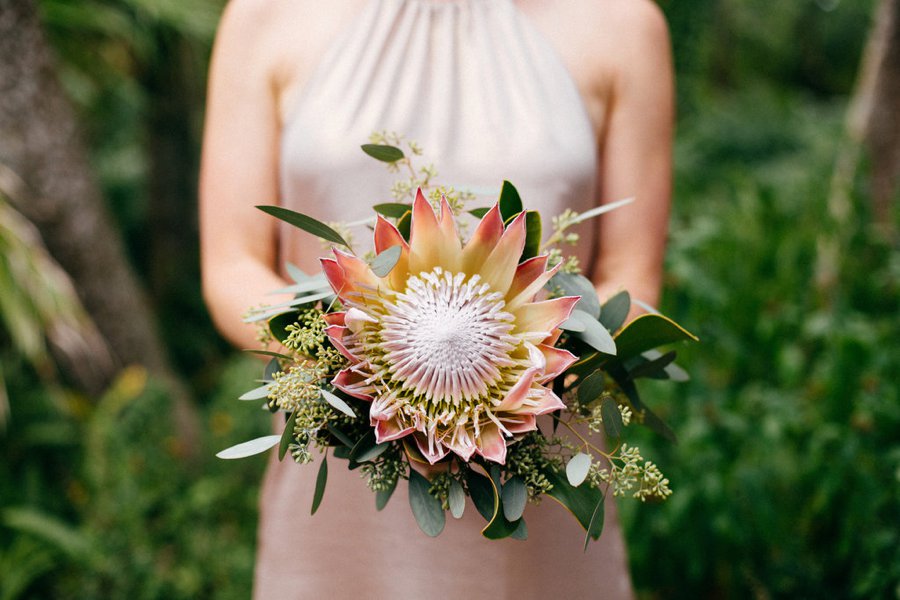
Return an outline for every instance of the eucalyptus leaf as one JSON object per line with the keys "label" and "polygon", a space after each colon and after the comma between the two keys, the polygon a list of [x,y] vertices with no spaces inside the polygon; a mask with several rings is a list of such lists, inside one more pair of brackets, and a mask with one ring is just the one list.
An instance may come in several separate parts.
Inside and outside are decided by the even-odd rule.
{"label": "eucalyptus leaf", "polygon": [[397,486],[398,479],[394,479],[393,483],[386,489],[376,492],[376,508],[379,512],[385,507],[392,496]]}
{"label": "eucalyptus leaf", "polygon": [[510,534],[510,537],[517,540],[527,540],[528,534],[526,523],[524,518],[520,518],[517,522],[517,526],[515,530]]}
{"label": "eucalyptus leaf", "polygon": [[581,324],[584,328],[582,331],[574,331],[575,336],[585,342],[596,350],[605,354],[613,355],[617,355],[617,345],[609,331],[602,326],[599,321],[586,312],[576,308],[572,312],[566,323],[567,325],[571,320]]}
{"label": "eucalyptus leaf", "polygon": [[321,463],[318,471],[310,514],[314,515],[318,509],[323,498],[328,476],[327,454],[323,454]]}
{"label": "eucalyptus leaf", "polygon": [[576,224],[596,217],[629,204],[635,200],[634,196],[603,205],[579,214],[571,223]]}
{"label": "eucalyptus leaf", "polygon": [[[663,368],[664,377],[663,377],[675,382],[684,382],[690,380],[689,374],[682,368],[673,362],[671,362]],[[642,353],[641,357],[648,361],[653,361],[663,356],[663,353],[657,350],[653,349]],[[676,354],[674,350],[672,354]]]}
{"label": "eucalyptus leaf", "polygon": [[592,459],[589,453],[579,452],[569,460],[566,466],[566,474],[568,482],[574,487],[578,487],[583,483],[587,476],[591,465]]}
{"label": "eucalyptus leaf", "polygon": [[601,404],[601,414],[603,421],[604,430],[609,438],[614,439],[619,437],[624,426],[622,419],[621,413],[615,400],[611,398],[605,398]]}
{"label": "eucalyptus leaf", "polygon": [[297,322],[297,311],[291,311],[273,316],[268,321],[268,328],[273,337],[278,341],[283,344],[290,334],[286,327]]}
{"label": "eucalyptus leaf", "polygon": [[468,211],[471,215],[479,219],[481,219],[490,211],[491,207],[478,207]]}
{"label": "eucalyptus leaf", "polygon": [[577,316],[574,317],[570,315],[570,317],[558,326],[561,330],[577,333],[581,333],[587,330],[587,325]]}
{"label": "eucalyptus leaf", "polygon": [[607,380],[602,370],[597,370],[583,380],[578,386],[577,391],[579,403],[587,405],[599,398],[606,388]]}
{"label": "eucalyptus leaf", "polygon": [[386,277],[396,265],[399,260],[402,253],[402,247],[399,245],[394,245],[384,250],[380,253],[371,261],[370,266],[373,272],[379,277]]}
{"label": "eucalyptus leaf", "polygon": [[430,537],[434,537],[440,534],[444,527],[446,517],[439,500],[434,497],[429,493],[430,485],[429,481],[415,470],[411,468],[409,476],[409,502],[414,516],[421,530]]}
{"label": "eucalyptus leaf", "polygon": [[629,375],[632,380],[643,377],[654,378],[668,378],[664,368],[674,361],[677,355],[675,351],[670,351],[649,360],[644,356],[646,352],[640,356],[641,359],[634,367],[629,369]]}
{"label": "eucalyptus leaf", "polygon": [[267,451],[279,443],[281,439],[281,435],[268,435],[245,442],[236,445],[221,451],[216,454],[217,457],[223,459],[237,459],[252,456]]}
{"label": "eucalyptus leaf", "polygon": [[463,516],[465,508],[465,492],[461,484],[455,479],[451,479],[449,491],[449,506],[451,514],[454,518],[459,519]]}
{"label": "eucalyptus leaf", "polygon": [[505,482],[502,487],[501,497],[504,517],[510,521],[516,521],[521,517],[525,507],[527,499],[527,488],[522,478],[516,475]]}
{"label": "eucalyptus leaf", "polygon": [[504,179],[499,199],[499,208],[501,216],[504,222],[523,211],[522,201],[518,192],[514,185]]}
{"label": "eucalyptus leaf", "polygon": [[370,429],[354,446],[350,454],[351,460],[358,462],[365,462],[377,457],[387,449],[389,443],[376,444],[376,438],[374,429]]}
{"label": "eucalyptus leaf", "polygon": [[592,531],[597,536],[592,539],[598,539],[602,533],[605,514],[604,499],[601,494],[601,496],[592,514],[591,519],[586,532],[584,544],[584,551],[586,552],[590,541],[592,538]]}
{"label": "eucalyptus leaf", "polygon": [[352,418],[357,418],[356,414],[350,406],[342,399],[327,390],[323,389],[321,391],[322,396],[329,405],[346,415]]}
{"label": "eucalyptus leaf", "polygon": [[240,396],[238,399],[244,401],[253,401],[268,398],[270,388],[270,384],[267,384],[249,391]]}
{"label": "eucalyptus leaf", "polygon": [[405,155],[401,149],[390,145],[380,144],[365,144],[360,147],[366,154],[375,159],[383,162],[392,163],[403,159]]}
{"label": "eucalyptus leaf", "polygon": [[273,357],[267,364],[264,370],[263,379],[267,382],[273,382],[275,374],[281,371],[281,366],[278,360]]}
{"label": "eucalyptus leaf", "polygon": [[270,351],[264,350],[260,350],[246,349],[242,351],[245,352],[265,356],[277,358],[285,360],[293,360],[293,358],[287,355],[281,353]]}
{"label": "eucalyptus leaf", "polygon": [[595,320],[601,316],[601,306],[596,291],[592,282],[582,275],[573,273],[559,272],[548,282],[549,289],[557,289],[561,290],[563,296],[580,296],[580,300],[576,305],[577,308],[592,316]]}
{"label": "eucalyptus leaf", "polygon": [[570,484],[567,479],[554,469],[549,469],[543,473],[552,487],[547,493],[551,498],[558,502],[573,514],[592,539],[599,539],[600,530],[595,522],[592,526],[592,521],[597,504],[603,497],[602,491],[591,486],[585,485],[576,488]]}
{"label": "eucalyptus leaf", "polygon": [[611,297],[602,305],[599,320],[608,331],[614,332],[620,328],[624,323],[630,310],[631,300],[628,291],[621,291]]}
{"label": "eucalyptus leaf", "polygon": [[290,285],[267,293],[268,295],[285,294],[299,294],[326,289],[330,289],[330,285],[324,276],[318,276],[308,280]]}
{"label": "eucalyptus leaf", "polygon": [[489,479],[470,469],[466,475],[466,480],[470,496],[475,506],[478,511],[486,521],[490,522],[493,518],[497,508],[495,501],[494,489],[493,485]]}
{"label": "eucalyptus leaf", "polygon": [[341,235],[329,226],[307,215],[300,213],[278,206],[258,206],[255,207],[287,223],[314,235],[324,240],[350,248],[349,244],[345,241]]}
{"label": "eucalyptus leaf", "polygon": [[346,446],[348,450],[354,447],[355,443],[343,432],[331,425],[328,425],[327,428],[328,432],[339,441]]}
{"label": "eucalyptus leaf", "polygon": [[297,266],[290,262],[285,262],[285,268],[288,274],[295,282],[299,284],[310,280],[313,276],[308,275]]}
{"label": "eucalyptus leaf", "polygon": [[407,212],[411,210],[411,205],[402,203],[383,203],[372,206],[374,211],[386,217],[397,219],[401,217]]}
{"label": "eucalyptus leaf", "polygon": [[286,423],[280,439],[278,455],[279,460],[283,460],[293,439],[294,426],[296,421],[297,410],[291,413],[291,414]]}
{"label": "eucalyptus leaf", "polygon": [[615,337],[620,359],[625,360],[646,351],[665,344],[688,340],[697,341],[698,338],[667,317],[656,314],[644,314],[634,319],[622,330]]}

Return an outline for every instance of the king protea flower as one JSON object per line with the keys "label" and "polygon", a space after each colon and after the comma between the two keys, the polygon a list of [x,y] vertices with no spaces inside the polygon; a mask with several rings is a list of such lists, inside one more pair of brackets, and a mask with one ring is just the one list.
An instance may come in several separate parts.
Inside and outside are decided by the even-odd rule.
{"label": "king protea flower", "polygon": [[333,378],[332,384],[349,395],[371,402],[370,419],[379,443],[411,436],[422,454],[432,465],[452,451],[466,462],[475,454],[502,464],[505,460],[507,439],[537,428],[536,417],[565,407],[562,401],[547,385],[577,359],[568,351],[554,347],[560,333],[558,325],[567,319],[579,297],[564,297],[536,302],[535,297],[559,267],[548,269],[546,254],[519,263],[526,236],[524,212],[505,228],[497,205],[487,212],[464,247],[461,243],[450,208],[443,198],[439,219],[420,191],[413,204],[410,239],[408,245],[395,226],[378,216],[374,234],[375,251],[379,253],[397,244],[402,248],[399,260],[387,276],[379,278],[363,260],[336,249],[333,258],[322,258],[324,272],[346,310],[326,315],[329,340],[351,363]]}

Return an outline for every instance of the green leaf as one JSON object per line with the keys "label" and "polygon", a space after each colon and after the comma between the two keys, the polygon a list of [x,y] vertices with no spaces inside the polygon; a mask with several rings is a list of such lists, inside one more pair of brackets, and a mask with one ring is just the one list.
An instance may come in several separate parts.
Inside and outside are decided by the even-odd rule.
{"label": "green leaf", "polygon": [[411,211],[407,211],[404,215],[399,218],[396,225],[399,232],[406,241],[408,242],[410,238],[411,228],[411,223],[412,215]]}
{"label": "green leaf", "polygon": [[285,425],[285,427],[281,435],[278,456],[279,460],[282,460],[286,454],[291,442],[293,439],[293,432],[297,413],[296,409],[290,416]]}
{"label": "green leaf", "polygon": [[499,199],[499,206],[501,217],[505,223],[510,218],[523,211],[523,205],[520,196],[516,188],[508,181],[504,180]]}
{"label": "green leaf", "polygon": [[382,454],[389,446],[391,442],[384,442],[380,444],[376,444],[376,437],[373,429],[370,429],[354,446],[350,454],[351,460],[362,463],[372,460]]}
{"label": "green leaf", "polygon": [[379,512],[385,507],[392,496],[397,486],[398,481],[399,480],[395,479],[390,487],[384,490],[379,490],[376,494],[376,508]]}
{"label": "green leaf", "polygon": [[248,401],[253,401],[268,398],[270,388],[270,384],[267,384],[249,391],[241,395],[237,400]]}
{"label": "green leaf", "polygon": [[605,431],[609,439],[614,439],[619,437],[624,426],[619,408],[616,402],[611,398],[605,398],[601,404],[601,414]]}
{"label": "green leaf", "polygon": [[520,258],[520,262],[538,255],[540,251],[540,247],[542,239],[542,225],[539,212],[532,210],[525,212],[526,239],[522,254]]}
{"label": "green leaf", "polygon": [[370,266],[373,272],[379,277],[386,277],[396,265],[402,253],[402,247],[399,245],[395,245],[386,249],[380,253],[371,261]]}
{"label": "green leaf", "polygon": [[309,216],[278,206],[257,206],[257,208],[287,223],[327,241],[350,248],[349,244],[345,241],[339,233],[327,225]]}
{"label": "green leaf", "polygon": [[311,515],[315,514],[319,507],[323,498],[328,476],[327,458],[327,454],[323,454],[321,463],[317,475],[313,499],[311,509]]}
{"label": "green leaf", "polygon": [[440,534],[445,525],[445,515],[439,500],[429,494],[430,482],[415,470],[411,468],[409,476],[409,500],[412,511],[419,527],[427,536],[434,537]]}
{"label": "green leaf", "polygon": [[608,299],[602,306],[600,313],[599,320],[608,331],[614,332],[620,328],[625,321],[630,310],[631,301],[628,291],[621,291]]}
{"label": "green leaf", "polygon": [[592,460],[591,455],[583,452],[579,452],[570,459],[566,466],[566,474],[568,482],[574,487],[578,487],[583,483],[587,476],[591,465]]}
{"label": "green leaf", "polygon": [[491,207],[478,207],[468,211],[471,215],[479,219],[481,219],[490,211]]}
{"label": "green leaf", "polygon": [[466,480],[473,503],[478,511],[486,521],[490,522],[493,518],[496,510],[495,502],[494,489],[493,485],[489,479],[470,469],[466,474]]}
{"label": "green leaf", "polygon": [[334,437],[348,448],[348,450],[355,446],[355,444],[346,434],[335,427],[328,425],[327,428],[328,432]]}
{"label": "green leaf", "polygon": [[386,217],[398,219],[402,217],[407,212],[411,210],[411,205],[403,203],[383,203],[372,206],[374,211]]}
{"label": "green leaf", "polygon": [[504,517],[510,521],[515,521],[521,518],[527,501],[527,488],[521,477],[517,476],[513,476],[503,484],[501,495]]}
{"label": "green leaf", "polygon": [[350,406],[342,399],[327,390],[323,389],[322,388],[321,393],[324,400],[335,409],[352,418],[357,418],[356,414]]}
{"label": "green leaf", "polygon": [[366,154],[375,159],[383,162],[392,163],[404,158],[404,154],[402,150],[394,146],[381,144],[365,144],[360,147]]}
{"label": "green leaf", "polygon": [[581,300],[576,304],[576,308],[583,311],[596,319],[601,316],[601,306],[596,291],[592,282],[582,275],[573,273],[558,272],[548,283],[548,287],[552,289],[559,288],[564,296],[580,296]]}
{"label": "green leaf", "polygon": [[519,540],[527,540],[528,532],[525,520],[521,517],[517,522],[517,527],[510,535],[511,538]]}
{"label": "green leaf", "polygon": [[619,351],[618,355],[621,360],[625,360],[646,351],[665,344],[688,340],[698,341],[697,337],[685,330],[672,320],[664,316],[656,314],[644,314],[634,319],[615,336],[615,342]]}
{"label": "green leaf", "polygon": [[665,379],[668,377],[666,373],[665,368],[674,361],[677,355],[675,351],[670,351],[664,354],[660,354],[652,359],[646,359],[647,351],[634,359],[638,360],[637,364],[629,369],[629,377],[633,380],[644,377],[651,378],[660,378]]}
{"label": "green leaf", "polygon": [[452,516],[457,519],[461,518],[463,516],[465,507],[465,492],[461,484],[455,479],[451,479],[449,493],[449,505]]}
{"label": "green leaf", "polygon": [[564,328],[572,332],[570,322],[574,322],[580,326],[585,328],[581,331],[574,331],[574,336],[580,339],[592,347],[596,350],[605,354],[613,355],[617,355],[617,344],[607,329],[602,326],[599,321],[586,312],[576,308],[572,312],[568,320],[563,324],[568,326]]}
{"label": "green leaf", "polygon": [[300,284],[308,281],[314,277],[307,274],[294,264],[290,262],[285,262],[285,268],[288,274],[296,283]]}
{"label": "green leaf", "polygon": [[573,487],[557,470],[547,470],[544,474],[553,487],[547,494],[562,505],[573,514],[592,539],[598,539],[602,529],[602,524],[592,523],[593,518],[597,504],[602,501],[603,495],[599,489],[589,486]]}
{"label": "green leaf", "polygon": [[263,356],[275,357],[280,359],[292,361],[294,359],[287,355],[281,353],[264,350],[254,350],[246,349],[242,351],[244,352],[256,354]]}
{"label": "green leaf", "polygon": [[281,371],[281,366],[277,359],[272,358],[267,364],[264,370],[263,380],[267,382],[273,382],[275,374]]}
{"label": "green leaf", "polygon": [[590,541],[592,537],[591,532],[596,532],[596,537],[593,539],[598,539],[602,532],[605,513],[604,500],[601,494],[601,497],[594,510],[586,533],[584,545],[584,551],[586,552]]}
{"label": "green leaf", "polygon": [[281,435],[268,435],[244,442],[223,450],[216,454],[217,457],[223,459],[237,459],[252,456],[267,451],[279,443],[281,439]]}
{"label": "green leaf", "polygon": [[330,289],[330,285],[324,275],[322,275],[275,290],[268,292],[269,295],[284,294],[296,294],[307,293],[321,290]]}

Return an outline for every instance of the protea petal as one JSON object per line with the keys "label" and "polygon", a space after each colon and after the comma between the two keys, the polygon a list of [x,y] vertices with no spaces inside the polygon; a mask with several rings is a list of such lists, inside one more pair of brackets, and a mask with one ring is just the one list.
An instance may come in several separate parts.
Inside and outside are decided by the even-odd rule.
{"label": "protea petal", "polygon": [[443,226],[439,223],[431,206],[419,190],[413,204],[410,240],[409,273],[413,275],[429,271],[439,266],[450,272],[458,272],[461,258],[461,246],[455,227],[452,223]]}
{"label": "protea petal", "polygon": [[500,430],[496,424],[490,422],[481,428],[479,439],[478,438],[476,452],[485,459],[501,464],[505,464],[506,453],[507,449],[506,442]]}
{"label": "protea petal", "polygon": [[508,290],[515,274],[519,259],[524,247],[526,234],[525,225],[525,213],[523,212],[508,226],[494,249],[478,270],[483,280],[489,284],[493,290],[504,293]]}
{"label": "protea petal", "polygon": [[432,465],[444,458],[448,454],[448,450],[442,443],[436,442],[430,445],[426,436],[420,432],[415,432],[413,437],[420,452],[428,461]]}
{"label": "protea petal", "polygon": [[324,319],[328,325],[332,325],[345,326],[345,312],[335,312],[333,313],[326,313],[322,315]]}
{"label": "protea petal", "polygon": [[516,415],[504,418],[503,421],[504,425],[510,433],[515,434],[523,433],[536,430],[537,428],[536,416],[532,414],[524,414],[520,415]]}
{"label": "protea petal", "polygon": [[544,372],[538,380],[539,383],[543,383],[553,379],[562,373],[577,360],[577,357],[570,352],[564,349],[558,348],[541,343],[538,347],[545,357],[546,365]]}
{"label": "protea petal", "polygon": [[409,246],[395,226],[378,214],[374,235],[375,241],[375,252],[379,253],[395,245],[399,245],[401,249],[401,254],[396,264],[387,277],[390,287],[396,290],[402,290],[408,277],[409,261]]}
{"label": "protea petal", "polygon": [[358,289],[363,288],[376,289],[380,284],[380,280],[372,271],[369,265],[364,261],[351,254],[342,251],[334,248],[335,259],[344,273],[345,281]]}
{"label": "protea petal", "polygon": [[346,358],[352,363],[358,362],[358,358],[351,353],[346,347],[343,342],[343,337],[348,328],[340,325],[330,325],[324,330],[333,346]]}
{"label": "protea petal", "polygon": [[543,415],[557,410],[561,410],[567,408],[562,401],[551,389],[544,387],[539,387],[535,389],[535,395],[528,398],[527,405],[528,414],[539,415]]}
{"label": "protea petal", "polygon": [[524,334],[529,334],[529,338],[536,334],[540,340],[550,335],[554,329],[568,318],[580,298],[576,296],[568,296],[537,302],[524,304],[515,311],[516,321],[516,330]]}
{"label": "protea petal", "polygon": [[523,405],[527,398],[536,374],[537,370],[532,368],[524,372],[513,387],[509,391],[501,404],[496,407],[495,412],[514,412]]}
{"label": "protea petal", "polygon": [[463,250],[461,267],[463,272],[472,275],[479,272],[485,261],[494,249],[504,233],[503,222],[499,210],[499,206],[495,204],[484,216],[479,223],[470,239]]}
{"label": "protea petal", "polygon": [[507,296],[507,309],[513,311],[524,303],[531,302],[547,283],[558,271],[563,263],[558,264],[549,270],[545,269],[548,256],[542,255],[528,260],[519,265]]}
{"label": "protea petal", "polygon": [[395,440],[406,436],[414,431],[414,427],[402,427],[392,418],[387,420],[378,420],[375,425],[375,433],[376,443],[380,443]]}
{"label": "protea petal", "polygon": [[355,371],[353,367],[349,367],[340,371],[332,380],[332,385],[351,396],[363,400],[372,401],[372,395],[375,391],[374,386],[366,383],[366,378]]}

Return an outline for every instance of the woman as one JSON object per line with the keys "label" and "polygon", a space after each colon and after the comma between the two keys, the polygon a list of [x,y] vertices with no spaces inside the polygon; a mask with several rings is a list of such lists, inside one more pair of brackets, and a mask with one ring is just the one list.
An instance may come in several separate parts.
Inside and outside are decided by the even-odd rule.
{"label": "woman", "polygon": [[[669,205],[673,108],[670,51],[665,21],[651,0],[339,0],[232,0],[222,20],[212,63],[201,181],[202,259],[205,297],[217,326],[237,347],[256,347],[255,331],[239,320],[248,307],[279,300],[265,294],[286,285],[279,269],[286,259],[313,273],[322,250],[317,239],[286,231],[252,206],[277,202],[324,220],[352,221],[369,215],[371,205],[384,198],[394,177],[357,149],[374,130],[396,131],[419,143],[439,170],[441,183],[479,191],[495,191],[504,177],[516,183],[527,205],[552,215],[634,195],[638,201],[583,228],[576,254],[603,298],[623,288],[652,305],[658,300]],[[308,516],[316,468],[272,461],[263,488],[255,598],[418,598],[426,596],[620,598],[632,597],[623,543],[611,501],[602,539],[582,554],[583,532],[566,511],[550,501],[526,509],[529,541],[487,541],[478,535],[483,522],[471,507],[434,540],[419,533],[401,488],[382,513],[376,513],[373,496],[355,473],[332,467],[325,500],[315,517]]]}

